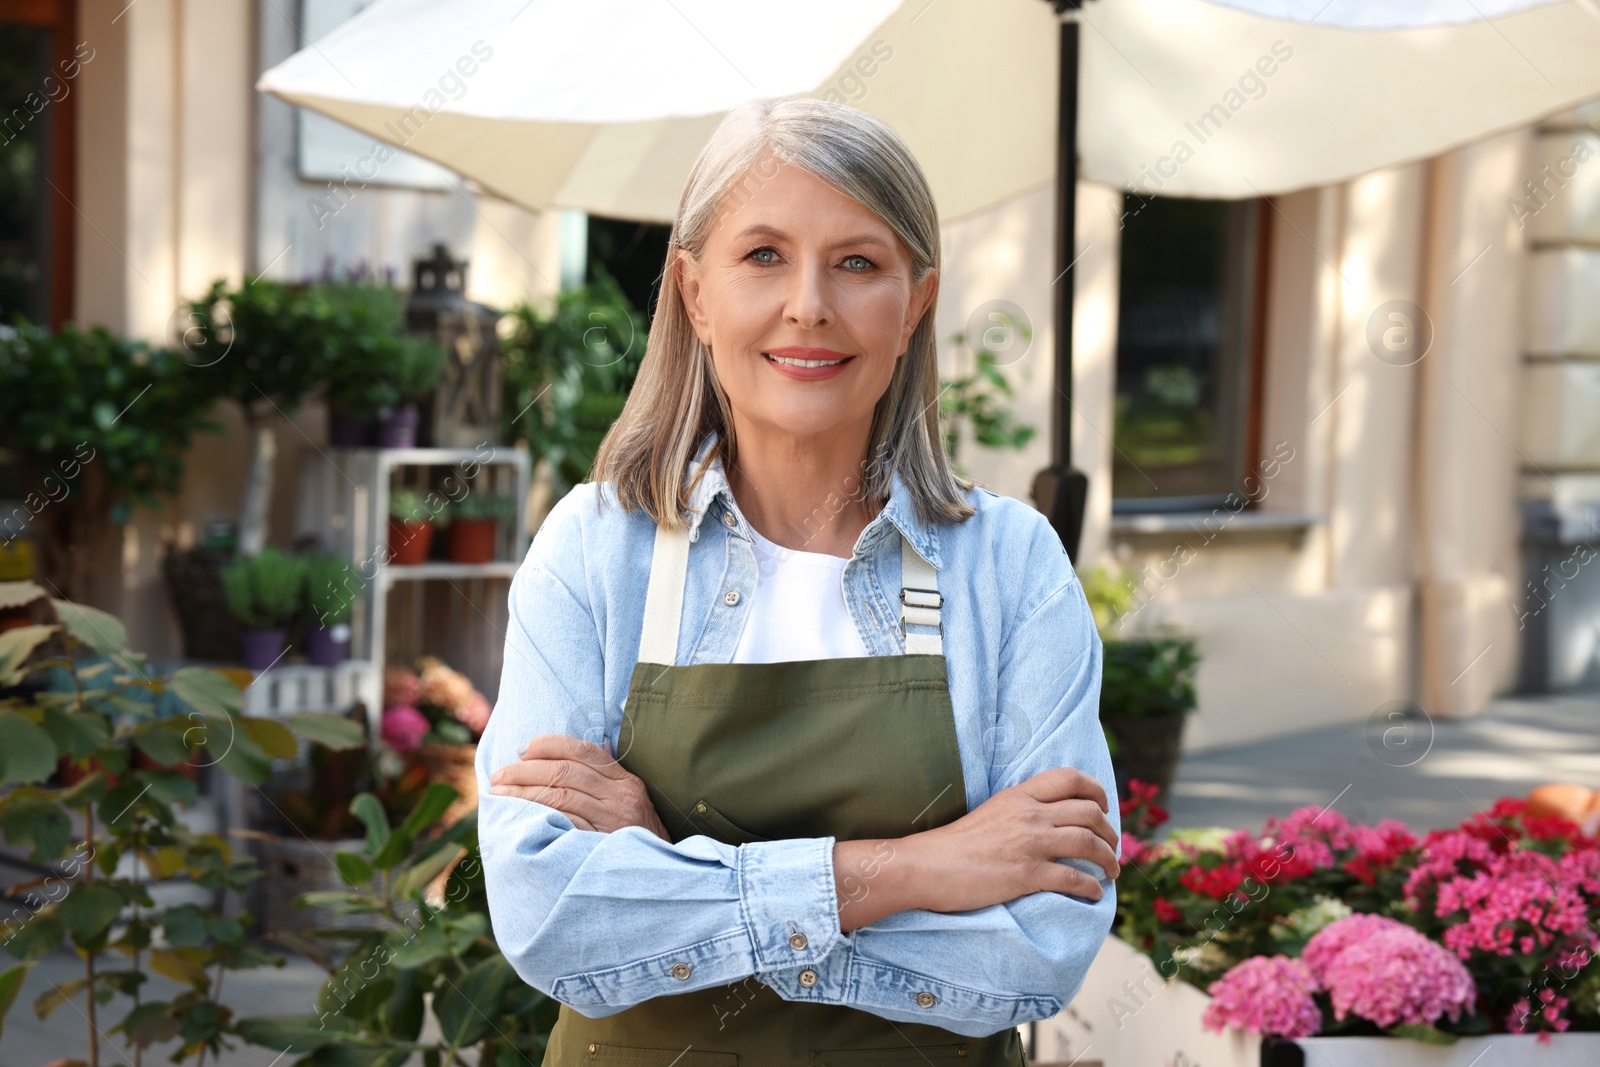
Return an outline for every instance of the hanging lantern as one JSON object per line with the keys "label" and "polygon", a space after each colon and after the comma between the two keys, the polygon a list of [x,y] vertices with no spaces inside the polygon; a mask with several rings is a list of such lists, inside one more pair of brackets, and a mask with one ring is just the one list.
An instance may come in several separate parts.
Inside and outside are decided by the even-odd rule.
{"label": "hanging lantern", "polygon": [[467,259],[453,260],[446,245],[436,242],[430,256],[413,261],[413,287],[407,303],[407,325],[412,331],[435,336],[449,354],[439,384],[422,408],[419,445],[462,448],[499,442],[500,382],[497,325],[501,312],[466,298]]}

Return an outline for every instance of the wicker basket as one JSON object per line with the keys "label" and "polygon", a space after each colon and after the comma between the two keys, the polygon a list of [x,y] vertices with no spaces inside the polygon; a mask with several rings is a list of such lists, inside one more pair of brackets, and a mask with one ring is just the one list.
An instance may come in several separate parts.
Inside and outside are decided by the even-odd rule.
{"label": "wicker basket", "polygon": [[[248,832],[264,876],[256,881],[259,902],[254,911],[260,916],[264,933],[270,936],[285,933],[307,936],[318,927],[346,927],[379,928],[387,924],[381,916],[364,914],[343,915],[321,907],[294,907],[294,900],[302,894],[315,891],[350,891],[333,864],[333,855],[339,851],[361,852],[365,844],[362,838],[314,841],[301,837],[287,838],[259,832]],[[368,887],[375,895],[382,892],[376,875]]]}

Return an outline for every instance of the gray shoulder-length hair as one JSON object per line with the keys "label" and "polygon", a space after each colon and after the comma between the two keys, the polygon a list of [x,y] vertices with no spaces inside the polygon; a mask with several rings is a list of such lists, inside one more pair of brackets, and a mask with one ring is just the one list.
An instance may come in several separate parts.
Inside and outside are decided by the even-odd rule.
{"label": "gray shoulder-length hair", "polygon": [[[686,481],[687,468],[703,438],[714,433],[725,470],[738,461],[729,401],[716,377],[710,354],[697,336],[683,304],[674,263],[680,249],[697,262],[726,199],[730,211],[782,162],[800,167],[873,211],[901,240],[910,253],[913,283],[940,266],[940,234],[936,207],[923,170],[899,135],[881,120],[846,104],[793,95],[749,101],[730,110],[714,131],[688,176],[670,236],[660,293],[638,376],[622,411],[600,446],[592,475],[595,481],[614,483],[618,501],[628,510],[641,508],[667,529],[681,526],[690,490],[706,469],[703,464]],[[939,421],[939,382],[934,328],[936,295],[918,324],[875,411],[859,484],[849,494],[878,506],[888,499],[894,474],[899,473],[923,522],[955,524],[974,512],[964,495],[973,483],[954,474],[943,451]]]}

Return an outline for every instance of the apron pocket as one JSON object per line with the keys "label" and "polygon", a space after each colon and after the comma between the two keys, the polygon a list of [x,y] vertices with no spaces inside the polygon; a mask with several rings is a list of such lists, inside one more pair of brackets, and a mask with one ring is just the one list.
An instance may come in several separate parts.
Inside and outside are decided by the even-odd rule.
{"label": "apron pocket", "polygon": [[586,1063],[612,1063],[629,1067],[737,1067],[739,1056],[731,1053],[699,1052],[692,1050],[647,1048],[601,1043],[595,1043],[580,1049]]}
{"label": "apron pocket", "polygon": [[723,814],[705,800],[701,800],[692,806],[689,813],[690,822],[703,833],[725,843],[733,845],[768,841],[769,839],[745,830],[726,818]]}
{"label": "apron pocket", "polygon": [[968,1043],[951,1044],[840,1050],[816,1050],[811,1055],[812,1067],[843,1067],[847,1065],[859,1065],[921,1063],[972,1065],[976,1063]]}

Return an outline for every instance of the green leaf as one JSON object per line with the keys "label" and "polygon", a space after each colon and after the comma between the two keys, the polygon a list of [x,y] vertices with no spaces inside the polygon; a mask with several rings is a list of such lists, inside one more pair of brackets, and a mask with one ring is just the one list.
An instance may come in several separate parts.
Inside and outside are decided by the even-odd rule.
{"label": "green leaf", "polygon": [[136,1047],[142,1048],[177,1037],[182,1032],[182,1021],[172,1014],[172,1005],[166,1002],[149,1002],[132,1009],[119,1025],[113,1029],[126,1033]]}
{"label": "green leaf", "polygon": [[392,960],[394,966],[404,969],[421,968],[437,960],[446,959],[452,955],[451,947],[438,923],[431,922],[418,929],[415,935],[395,949]]}
{"label": "green leaf", "polygon": [[176,766],[186,762],[192,757],[185,736],[188,728],[183,720],[166,719],[149,722],[141,725],[132,735],[135,745],[156,764],[163,766]]}
{"label": "green leaf", "polygon": [[111,731],[105,716],[94,712],[71,712],[51,707],[44,707],[42,717],[41,726],[50,737],[58,750],[74,759],[84,758],[109,740]]}
{"label": "green leaf", "polygon": [[54,771],[57,760],[57,749],[49,734],[42,728],[15,711],[0,709],[0,785],[13,783],[42,781]]}
{"label": "green leaf", "polygon": [[373,872],[372,864],[364,857],[354,852],[339,851],[334,854],[334,863],[345,883],[353,887],[364,887],[371,879]]}
{"label": "green leaf", "polygon": [[156,771],[142,770],[137,772],[138,778],[148,784],[150,796],[166,804],[193,804],[198,798],[198,783],[180,771],[162,770]]}
{"label": "green leaf", "polygon": [[472,1046],[483,1039],[491,1030],[493,1017],[499,1012],[499,1002],[512,973],[510,965],[503,956],[495,955],[483,960],[471,968],[465,977],[458,982],[448,980],[434,993],[433,1010],[439,1021],[445,1041],[456,1047]]}
{"label": "green leaf", "polygon": [[412,1051],[409,1046],[343,1043],[338,1045],[328,1045],[321,1047],[304,1062],[315,1067],[402,1067],[411,1059]]}
{"label": "green leaf", "polygon": [[400,831],[413,838],[420,835],[436,821],[460,795],[454,787],[442,782],[429,782],[424,793],[400,826]]}
{"label": "green leaf", "polygon": [[391,869],[402,863],[410,856],[414,841],[409,834],[397,830],[390,834],[375,854],[371,856],[372,865],[381,870]]}
{"label": "green leaf", "polygon": [[209,988],[210,977],[204,969],[185,955],[171,949],[152,949],[148,957],[149,969],[165,977],[201,990]]}
{"label": "green leaf", "polygon": [[1446,1046],[1455,1044],[1458,1039],[1457,1035],[1440,1030],[1430,1025],[1402,1023],[1392,1027],[1389,1032],[1396,1036],[1405,1037],[1432,1045]]}
{"label": "green leaf", "polygon": [[259,785],[269,777],[272,769],[270,760],[246,729],[238,727],[235,719],[210,717],[210,722],[226,730],[229,736],[224,738],[209,734],[206,743],[208,751],[219,753],[214,760],[223,770],[248,785]]}
{"label": "green leaf", "polygon": [[116,616],[92,607],[63,600],[52,600],[53,605],[59,618],[71,636],[102,654],[109,656],[124,650],[127,643],[126,629]]}
{"label": "green leaf", "polygon": [[359,1032],[355,1022],[337,1014],[323,1015],[296,1015],[248,1017],[238,1021],[235,1028],[239,1036],[249,1043],[263,1046],[277,1051],[310,1052]]}
{"label": "green leaf", "polygon": [[88,978],[73,978],[55,984],[35,999],[33,1007],[38,1018],[42,1021],[46,1020],[57,1008],[66,1003],[74,996],[88,987]]}
{"label": "green leaf", "polygon": [[321,712],[298,712],[288,717],[287,722],[290,729],[299,737],[335,750],[351,749],[365,745],[367,739],[360,723],[344,715]]}
{"label": "green leaf", "polygon": [[64,943],[66,932],[65,926],[52,907],[29,916],[22,917],[14,929],[8,929],[5,943],[7,952],[13,957],[19,959],[34,960],[47,953],[55,951]]}
{"label": "green leaf", "polygon": [[387,815],[380,800],[371,792],[363,792],[355,797],[350,803],[349,810],[363,823],[367,830],[367,841],[366,850],[369,856],[374,856],[384,848],[391,835]]}
{"label": "green leaf", "polygon": [[28,971],[33,966],[31,962],[12,967],[0,973],[0,1036],[3,1036],[4,1017],[8,1014],[16,999]]}
{"label": "green leaf", "polygon": [[205,945],[207,938],[207,926],[205,916],[196,905],[188,904],[168,909],[162,917],[163,930],[168,944],[178,947],[199,947]]}
{"label": "green leaf", "polygon": [[30,625],[16,628],[0,633],[0,686],[15,684],[20,677],[18,670],[37,647],[57,631],[58,627],[43,625]]}
{"label": "green leaf", "polygon": [[394,892],[398,898],[405,899],[422,890],[440,873],[467,854],[467,849],[458,845],[451,847],[442,847],[405,869],[396,880]]}
{"label": "green leaf", "polygon": [[167,686],[192,709],[205,715],[236,715],[242,707],[242,692],[226,675],[217,671],[203,668],[190,667],[177,670],[167,681]]}
{"label": "green leaf", "polygon": [[267,718],[252,716],[244,716],[237,720],[240,724],[267,756],[277,759],[291,759],[297,756],[299,751],[295,736],[283,723]]}
{"label": "green leaf", "polygon": [[12,799],[6,806],[0,825],[7,841],[15,845],[31,840],[35,846],[29,858],[35,861],[44,861],[57,858],[64,852],[72,836],[72,824],[67,812],[56,803],[41,796]]}
{"label": "green leaf", "polygon": [[124,904],[122,895],[110,886],[100,882],[89,882],[76,884],[59,908],[60,917],[71,933],[74,942],[81,948],[96,948],[102,943],[111,925],[120,914]]}

